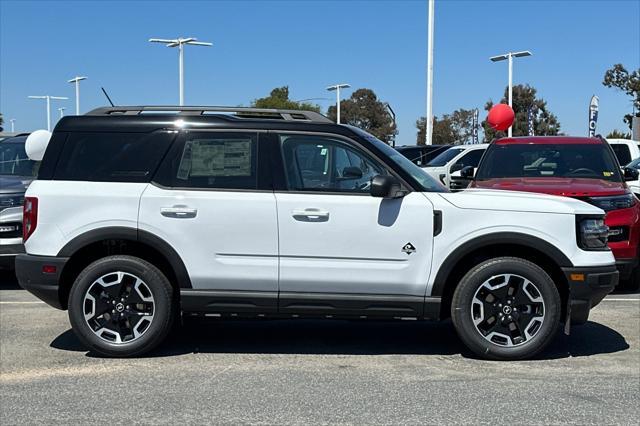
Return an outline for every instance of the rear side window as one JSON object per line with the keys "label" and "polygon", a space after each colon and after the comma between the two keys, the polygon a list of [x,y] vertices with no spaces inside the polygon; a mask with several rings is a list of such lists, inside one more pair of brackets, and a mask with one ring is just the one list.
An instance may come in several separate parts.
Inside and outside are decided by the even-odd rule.
{"label": "rear side window", "polygon": [[154,181],[163,186],[177,188],[224,189],[254,190],[258,188],[257,162],[258,152],[257,135],[250,133],[228,133],[204,132],[202,133],[187,133],[182,143],[178,144],[171,151],[162,165]]}
{"label": "rear side window", "polygon": [[175,133],[164,132],[144,133],[126,133],[103,132],[99,133],[70,133],[60,155],[53,179],[60,180],[114,182],[148,182],[175,136]]}

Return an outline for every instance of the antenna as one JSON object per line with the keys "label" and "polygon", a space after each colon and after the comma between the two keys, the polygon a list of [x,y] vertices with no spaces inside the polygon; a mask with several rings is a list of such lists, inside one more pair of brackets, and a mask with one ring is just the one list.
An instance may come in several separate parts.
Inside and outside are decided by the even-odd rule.
{"label": "antenna", "polygon": [[104,88],[105,87],[101,87],[101,89],[111,106],[113,107],[115,106],[111,99]]}

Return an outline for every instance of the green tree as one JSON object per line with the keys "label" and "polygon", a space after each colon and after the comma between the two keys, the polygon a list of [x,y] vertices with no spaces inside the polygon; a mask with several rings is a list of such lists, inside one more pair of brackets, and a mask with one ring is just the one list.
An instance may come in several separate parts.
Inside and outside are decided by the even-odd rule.
{"label": "green tree", "polygon": [[[528,109],[534,107],[534,134],[537,136],[554,135],[558,135],[560,131],[560,124],[557,118],[547,107],[546,101],[536,97],[537,90],[529,85],[517,85],[513,87],[513,107],[515,114],[515,119],[512,130],[513,136],[524,136],[528,135]],[[486,120],[482,122],[485,134],[484,141],[489,142],[497,138],[506,136],[506,132],[499,132],[490,127]],[[505,90],[501,103],[508,103],[508,86]],[[485,110],[488,111],[494,106],[493,100],[489,100],[485,106]]]}
{"label": "green tree", "polygon": [[[455,144],[453,145],[463,144],[471,141],[473,130],[473,110],[459,109],[452,113],[443,115],[441,118],[434,116],[432,142],[434,144]],[[425,145],[426,125],[426,121],[425,117],[420,117],[416,122],[416,126],[418,130],[417,137],[417,145]]]}
{"label": "green tree", "polygon": [[[371,89],[362,88],[353,92],[350,98],[341,101],[341,123],[352,125],[362,129],[370,133],[386,143],[390,143],[398,132],[395,124],[384,102],[380,101]],[[336,106],[331,106],[328,110],[327,115],[331,120],[336,121]]]}
{"label": "green tree", "polygon": [[0,115],[0,131],[2,131],[2,126],[4,122],[3,114],[1,112]]}
{"label": "green tree", "polygon": [[[634,112],[636,117],[640,117],[640,68],[630,73],[626,69],[622,64],[615,64],[612,68],[606,71],[604,77],[602,84],[607,87],[617,89],[632,97]],[[623,121],[632,129],[632,118],[634,114],[625,114]]]}
{"label": "green tree", "polygon": [[611,138],[612,139],[631,139],[631,133],[624,133],[616,129],[609,133],[606,137],[607,139]]}
{"label": "green tree", "polygon": [[282,86],[284,87],[275,88],[271,91],[270,95],[266,97],[255,99],[250,106],[257,108],[279,109],[302,110],[306,110],[320,112],[320,106],[315,104],[304,102],[297,102],[289,99],[289,90],[288,86]]}

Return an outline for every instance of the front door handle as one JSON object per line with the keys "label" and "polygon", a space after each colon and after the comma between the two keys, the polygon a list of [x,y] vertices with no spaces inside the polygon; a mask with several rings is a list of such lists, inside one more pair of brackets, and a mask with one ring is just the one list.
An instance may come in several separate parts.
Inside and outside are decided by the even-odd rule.
{"label": "front door handle", "polygon": [[162,207],[160,210],[161,215],[166,217],[173,218],[195,218],[197,214],[197,209],[193,208],[190,208],[186,206],[178,205],[170,207]]}
{"label": "front door handle", "polygon": [[301,221],[310,221],[321,222],[328,221],[330,215],[328,211],[315,208],[309,208],[305,209],[296,209],[292,211],[292,215],[294,219]]}

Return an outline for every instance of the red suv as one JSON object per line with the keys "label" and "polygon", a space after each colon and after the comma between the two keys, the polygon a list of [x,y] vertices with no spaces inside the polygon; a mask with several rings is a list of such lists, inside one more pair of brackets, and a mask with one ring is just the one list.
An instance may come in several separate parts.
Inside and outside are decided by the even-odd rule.
{"label": "red suv", "polygon": [[638,170],[627,168],[622,170],[611,147],[604,139],[580,137],[519,137],[499,139],[493,142],[487,150],[474,177],[473,169],[462,170],[461,176],[474,179],[469,187],[534,192],[577,198],[600,208],[606,212],[606,224],[610,227],[609,244],[615,257],[623,286],[636,289],[640,284],[640,203],[627,186],[626,181],[638,179]]}

